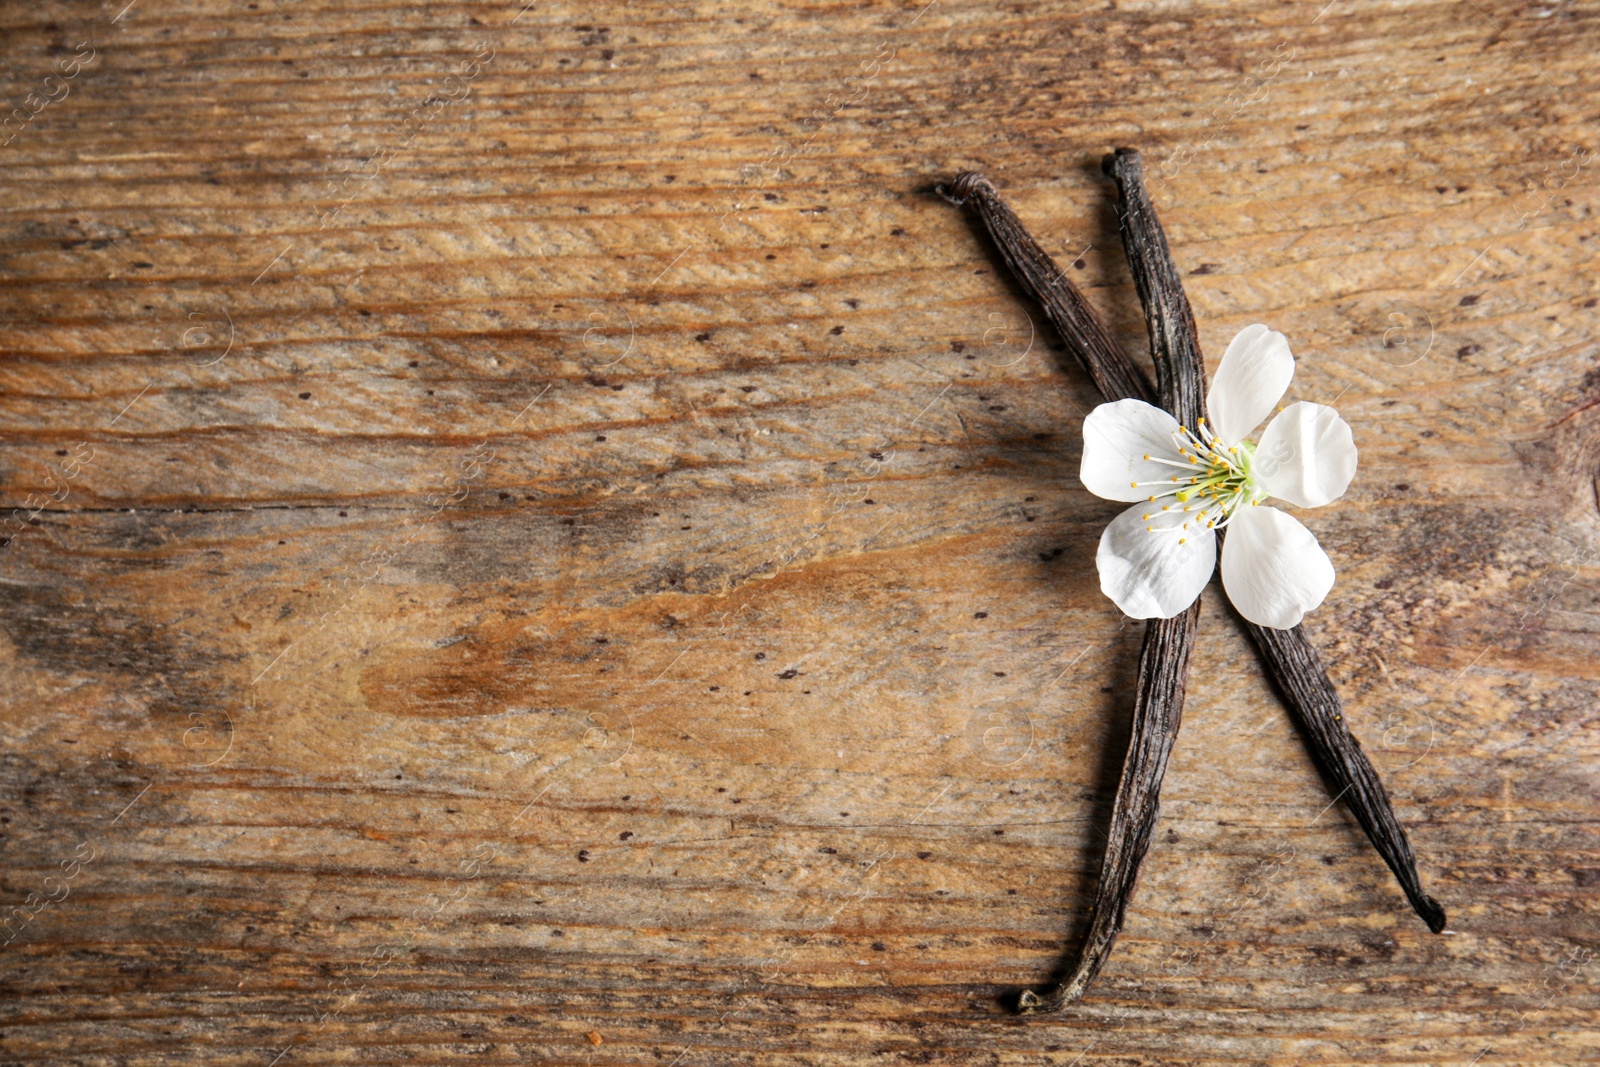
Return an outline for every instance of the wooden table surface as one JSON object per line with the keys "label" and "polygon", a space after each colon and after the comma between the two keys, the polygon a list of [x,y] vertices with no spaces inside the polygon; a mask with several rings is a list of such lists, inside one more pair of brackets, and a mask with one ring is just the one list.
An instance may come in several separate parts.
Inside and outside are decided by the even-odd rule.
{"label": "wooden table surface", "polygon": [[[0,221],[0,654],[1,1064],[580,1064],[1549,1065],[1600,1063],[1600,737],[1597,722],[1600,207],[1600,16],[1561,0],[1040,3],[333,3],[328,0],[76,0],[5,8]],[[1291,397],[1334,403],[1355,428],[1361,471],[1342,501],[1307,515],[1340,577],[1308,624],[1452,923],[1430,936],[1309,758],[1213,583],[1157,839],[1118,951],[1086,1000],[1056,1017],[1016,1019],[1002,998],[1045,979],[1082,933],[1126,732],[1141,627],[1098,593],[1093,546],[1117,508],[1079,485],[1080,421],[1096,397],[965,214],[929,191],[962,168],[983,169],[1137,353],[1145,336],[1098,159],[1121,144],[1141,147],[1212,365],[1235,330],[1259,320],[1288,333],[1300,362]]]}

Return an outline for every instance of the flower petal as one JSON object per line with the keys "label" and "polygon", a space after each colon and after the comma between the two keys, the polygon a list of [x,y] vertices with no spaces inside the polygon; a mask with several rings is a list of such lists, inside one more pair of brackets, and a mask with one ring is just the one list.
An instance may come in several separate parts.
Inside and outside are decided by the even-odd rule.
{"label": "flower petal", "polygon": [[1320,605],[1334,582],[1334,568],[1312,533],[1296,519],[1273,507],[1245,505],[1236,512],[1230,521],[1222,552],[1222,575],[1224,588],[1233,604],[1247,620],[1266,627],[1288,629],[1298,624],[1305,613]]}
{"label": "flower petal", "polygon": [[[1137,505],[1123,512],[1107,526],[1100,541],[1096,559],[1103,592],[1126,614],[1135,618],[1169,618],[1180,613],[1194,601],[1214,573],[1216,561],[1216,537],[1210,530],[1198,530],[1191,537],[1169,527],[1178,520],[1173,515],[1157,512],[1155,520],[1147,521],[1143,517],[1153,505]],[[1156,525],[1154,533],[1147,528]]]}
{"label": "flower petal", "polygon": [[1131,483],[1169,480],[1181,471],[1177,467],[1144,459],[1145,454],[1183,463],[1172,436],[1180,426],[1170,414],[1141,400],[1124,399],[1097,406],[1084,420],[1084,447],[1079,477],[1088,490],[1103,498],[1122,501],[1146,500],[1153,489],[1134,487]]}
{"label": "flower petal", "polygon": [[1267,417],[1286,391],[1293,376],[1294,360],[1285,336],[1259,323],[1242,329],[1229,344],[1208,392],[1207,407],[1211,428],[1229,446],[1244,439]]}
{"label": "flower petal", "polygon": [[1356,471],[1357,455],[1350,426],[1330,407],[1307,402],[1298,402],[1288,406],[1267,425],[1254,455],[1252,470],[1262,487],[1274,496],[1299,507],[1318,507],[1337,499],[1348,487]]}

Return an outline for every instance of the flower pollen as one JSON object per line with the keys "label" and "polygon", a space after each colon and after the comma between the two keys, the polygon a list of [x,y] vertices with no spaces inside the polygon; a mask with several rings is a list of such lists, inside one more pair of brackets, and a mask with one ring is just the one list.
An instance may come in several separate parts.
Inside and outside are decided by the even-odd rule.
{"label": "flower pollen", "polygon": [[[1176,468],[1173,479],[1131,483],[1132,487],[1153,489],[1149,502],[1170,498],[1174,503],[1163,503],[1160,510],[1184,519],[1180,526],[1148,526],[1146,531],[1154,533],[1180,533],[1188,530],[1191,522],[1203,524],[1203,530],[1213,530],[1226,526],[1237,508],[1246,503],[1256,505],[1266,494],[1253,475],[1252,468],[1255,446],[1252,441],[1244,440],[1235,445],[1225,445],[1201,419],[1193,431],[1181,425],[1172,434],[1174,450],[1181,460],[1145,454],[1144,460]],[[1187,537],[1179,537],[1179,544],[1187,543]]]}

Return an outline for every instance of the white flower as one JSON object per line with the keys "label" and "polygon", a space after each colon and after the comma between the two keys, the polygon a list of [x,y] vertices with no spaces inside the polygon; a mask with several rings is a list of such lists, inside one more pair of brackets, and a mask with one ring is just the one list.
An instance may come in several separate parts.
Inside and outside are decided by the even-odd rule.
{"label": "white flower", "polygon": [[1282,398],[1293,375],[1294,360],[1285,336],[1258,324],[1245,327],[1228,346],[1206,398],[1211,418],[1191,430],[1157,407],[1132,398],[1100,405],[1085,420],[1081,481],[1092,493],[1111,500],[1140,502],[1113,520],[1101,538],[1096,558],[1103,592],[1134,618],[1173,617],[1189,607],[1207,583],[1216,565],[1216,530],[1231,526],[1222,554],[1222,580],[1229,598],[1246,619],[1266,627],[1290,628],[1321,603],[1334,582],[1334,568],[1310,531],[1283,511],[1257,505],[1269,496],[1299,507],[1321,507],[1342,495],[1356,472],[1356,452],[1350,428],[1331,407],[1304,402],[1291,404],[1272,419],[1257,443],[1246,438]]}

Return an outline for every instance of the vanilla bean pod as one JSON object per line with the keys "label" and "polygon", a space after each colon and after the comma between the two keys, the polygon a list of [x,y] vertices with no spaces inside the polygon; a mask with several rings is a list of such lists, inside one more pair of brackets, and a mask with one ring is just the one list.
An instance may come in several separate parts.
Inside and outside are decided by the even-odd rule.
{"label": "vanilla bean pod", "polygon": [[[1298,723],[1315,760],[1339,790],[1335,799],[1343,799],[1399,882],[1413,908],[1435,934],[1442,930],[1447,919],[1443,908],[1422,889],[1413,852],[1377,772],[1344,722],[1339,696],[1301,625],[1282,631],[1242,620],[1255,642],[1268,672]],[[1184,354],[1167,367],[1196,398],[1203,396],[1205,384],[1196,328],[1176,267],[1145,188],[1139,154],[1133,149],[1119,149],[1104,160],[1104,170],[1115,180],[1122,197],[1122,232],[1130,267],[1147,317],[1159,378],[1164,367],[1162,350]],[[1202,402],[1181,414],[1173,410],[1180,423],[1204,413]],[[1218,560],[1222,556],[1223,532],[1218,530]]]}
{"label": "vanilla bean pod", "polygon": [[1145,373],[1110,335],[1100,318],[1060,267],[1034,240],[1015,213],[1001,200],[995,187],[978,172],[964,172],[938,191],[953,203],[970,205],[977,213],[1018,283],[1039,303],[1076,358],[1105,399],[1137,398],[1153,404],[1157,399]]}
{"label": "vanilla bean pod", "polygon": [[[1026,1013],[1051,1012],[1079,998],[1107,960],[1121,929],[1159,818],[1159,790],[1179,730],[1199,612],[1200,598],[1172,619],[1151,619],[1142,651],[1130,744],[1115,798],[1111,826],[1087,935],[1068,977],[1043,995],[1026,991],[1019,999],[1019,1009]],[[1153,209],[1143,191],[1141,165],[1137,152],[1118,152],[1106,158],[1105,169],[1123,192],[1119,215],[1121,234],[1146,319],[1160,403],[1181,425],[1196,426],[1204,415],[1205,373],[1192,312]]]}
{"label": "vanilla bean pod", "polygon": [[1082,996],[1107,959],[1122,927],[1149,848],[1159,815],[1159,791],[1180,724],[1200,606],[1200,598],[1174,618],[1149,620],[1141,650],[1129,745],[1117,790],[1089,928],[1068,976],[1043,992],[1023,991],[1018,999],[1017,1010],[1025,1015],[1055,1011]]}
{"label": "vanilla bean pod", "polygon": [[[1150,621],[1142,650],[1132,730],[1088,934],[1067,978],[1043,993],[1023,992],[1018,1007],[1023,1014],[1052,1011],[1081,996],[1109,955],[1125,917],[1159,813],[1159,788],[1179,725],[1199,602],[1174,619]],[[1436,933],[1444,925],[1444,910],[1421,890],[1410,846],[1374,769],[1344,725],[1338,695],[1301,627],[1282,632],[1246,623],[1276,685],[1301,724],[1319,764],[1334,781],[1420,915]],[[1105,159],[1104,168],[1123,194],[1120,215],[1123,240],[1146,316],[1164,406],[1184,424],[1196,424],[1204,411],[1204,368],[1193,317],[1171,254],[1144,187],[1138,152],[1123,148]],[[1106,399],[1153,399],[1146,377],[1109,332],[1067,276],[1037,244],[987,180],[969,171],[938,191],[954,202],[972,204],[1019,282],[1039,303]]]}
{"label": "vanilla bean pod", "polygon": [[1122,148],[1104,158],[1103,171],[1113,179],[1121,195],[1118,216],[1125,253],[1144,313],[1163,406],[1184,426],[1195,426],[1205,415],[1205,370],[1193,314],[1163,231],[1143,183],[1142,160],[1137,150]]}
{"label": "vanilla bean pod", "polygon": [[1264,627],[1242,620],[1250,633],[1275,684],[1294,715],[1318,765],[1340,790],[1338,797],[1344,800],[1398,881],[1413,908],[1434,934],[1443,931],[1447,918],[1443,907],[1423,890],[1407,834],[1399,822],[1377,772],[1344,722],[1342,703],[1317,654],[1300,625],[1286,631]]}
{"label": "vanilla bean pod", "polygon": [[[1180,724],[1200,604],[1199,599],[1174,618],[1149,620],[1141,650],[1129,746],[1119,781],[1089,928],[1072,969],[1064,979],[1042,993],[1023,991],[1017,1010],[1026,1014],[1054,1011],[1081,996],[1108,958],[1122,926],[1157,823],[1160,787]],[[973,172],[961,174],[941,193],[954,202],[972,205],[1020,283],[1039,303],[1106,400],[1132,397],[1150,402],[1158,398],[1143,372],[1114,339],[1070,279],[1040,247],[986,179]],[[1183,344],[1181,331],[1156,332],[1154,316],[1150,319],[1161,405],[1189,425],[1195,425],[1203,411],[1203,362],[1195,345],[1174,351],[1173,341]],[[1190,314],[1180,286],[1176,290],[1184,315]],[[1201,382],[1196,389],[1188,379],[1196,374]]]}

